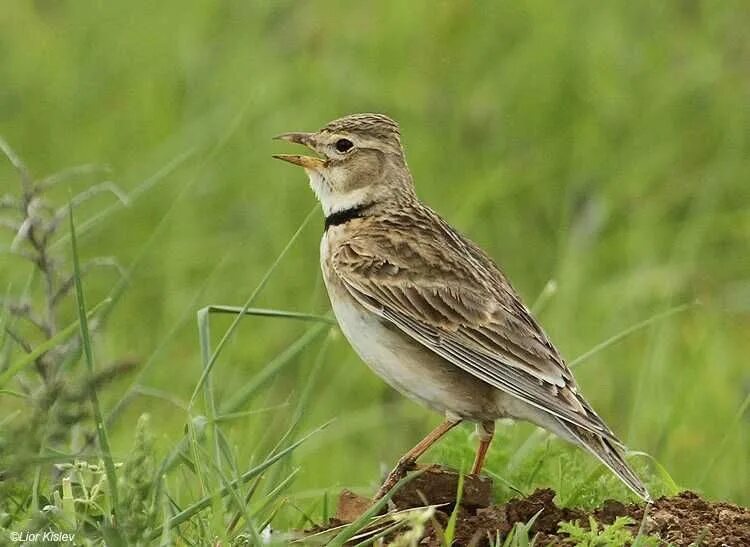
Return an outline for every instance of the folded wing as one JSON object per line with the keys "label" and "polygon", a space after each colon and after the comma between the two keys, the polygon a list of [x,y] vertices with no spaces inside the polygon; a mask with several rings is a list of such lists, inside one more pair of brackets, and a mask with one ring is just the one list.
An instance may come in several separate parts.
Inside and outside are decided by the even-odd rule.
{"label": "folded wing", "polygon": [[416,224],[413,216],[400,222],[398,216],[391,217],[385,231],[382,224],[368,228],[366,222],[355,235],[338,246],[331,257],[334,270],[345,286],[359,303],[448,361],[487,383],[567,422],[620,444],[612,432],[579,394],[573,377],[556,350],[496,265],[476,246],[455,232],[434,213],[432,217]]}

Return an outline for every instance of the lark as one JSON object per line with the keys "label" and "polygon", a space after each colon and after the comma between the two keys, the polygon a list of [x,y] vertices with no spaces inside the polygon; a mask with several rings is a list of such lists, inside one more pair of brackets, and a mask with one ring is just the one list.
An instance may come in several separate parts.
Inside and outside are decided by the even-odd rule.
{"label": "lark", "polygon": [[462,421],[476,423],[479,442],[471,473],[481,472],[492,439],[496,420],[506,418],[528,421],[588,450],[644,500],[650,500],[647,489],[624,459],[625,447],[583,397],[567,364],[495,262],[483,251],[418,199],[402,146],[399,125],[383,114],[354,114],[335,120],[316,132],[297,132],[280,135],[278,139],[302,145],[315,152],[316,156],[280,154],[273,157],[303,167],[325,215],[325,228],[320,247],[321,267],[330,302],[341,330],[360,358],[396,390],[444,415],[444,421],[398,461],[375,497],[383,497],[429,447]]}

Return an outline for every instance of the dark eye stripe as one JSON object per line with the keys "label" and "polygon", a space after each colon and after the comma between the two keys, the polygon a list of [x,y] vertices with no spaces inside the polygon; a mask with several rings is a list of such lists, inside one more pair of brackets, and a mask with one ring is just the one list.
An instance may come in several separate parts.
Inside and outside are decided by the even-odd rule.
{"label": "dark eye stripe", "polygon": [[342,153],[346,152],[351,149],[355,145],[353,145],[352,141],[344,138],[338,140],[335,144],[336,150]]}

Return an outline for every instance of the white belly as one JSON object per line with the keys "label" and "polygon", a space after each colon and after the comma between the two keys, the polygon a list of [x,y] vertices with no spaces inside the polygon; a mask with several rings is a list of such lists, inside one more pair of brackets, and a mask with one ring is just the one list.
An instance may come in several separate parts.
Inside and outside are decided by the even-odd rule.
{"label": "white belly", "polygon": [[409,396],[419,399],[433,407],[443,407],[439,403],[443,389],[426,383],[420,367],[410,366],[410,354],[413,350],[405,345],[403,336],[385,327],[377,316],[373,315],[346,298],[333,297],[332,306],[342,331],[356,352],[365,363],[391,386]]}

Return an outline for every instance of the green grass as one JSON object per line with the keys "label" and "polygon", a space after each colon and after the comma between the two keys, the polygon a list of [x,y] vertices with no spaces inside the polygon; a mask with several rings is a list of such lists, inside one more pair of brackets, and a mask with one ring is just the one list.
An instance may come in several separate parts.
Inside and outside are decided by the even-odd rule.
{"label": "green grass", "polygon": [[633,535],[627,527],[635,524],[634,519],[627,517],[617,517],[611,525],[600,525],[594,518],[589,517],[589,528],[583,528],[577,523],[561,523],[560,528],[561,533],[566,534],[573,543],[580,547],[605,547],[615,545],[624,545],[631,544],[646,547],[650,546],[657,547],[663,543],[659,538],[640,535],[634,540]]}
{"label": "green grass", "polygon": [[[389,466],[440,419],[391,391],[361,364],[335,328],[308,321],[328,317],[329,307],[318,269],[319,217],[303,222],[315,203],[302,174],[269,158],[280,146],[269,138],[283,131],[315,129],[333,117],[356,111],[382,111],[398,119],[420,196],[498,260],[570,362],[589,401],[632,449],[652,456],[632,458],[662,492],[677,486],[698,489],[710,497],[750,504],[750,429],[748,425],[750,330],[750,174],[749,11],[742,2],[587,3],[389,2],[378,4],[325,2],[135,2],[87,4],[71,2],[13,3],[0,11],[0,134],[15,151],[14,161],[51,185],[47,195],[56,208],[95,184],[106,183],[75,210],[81,287],[90,303],[111,299],[103,308],[89,309],[89,322],[104,323],[84,346],[102,374],[124,361],[136,363],[135,371],[117,376],[96,392],[114,463],[128,464],[139,416],[148,412],[155,487],[140,498],[167,539],[260,534],[266,520],[283,529],[316,520],[343,485],[369,493]],[[487,464],[502,497],[543,485],[555,487],[564,503],[594,505],[605,495],[628,496],[618,483],[581,452],[518,425],[500,429]],[[16,325],[4,303],[0,308],[0,425],[12,429],[35,396],[25,390],[35,371],[3,326]],[[25,295],[37,307],[45,302],[43,279],[12,251],[14,233],[0,226],[0,295]],[[40,469],[29,477],[29,505],[52,504],[49,461],[74,463],[78,443],[31,448]],[[466,426],[425,457],[453,463],[470,460],[474,442]],[[246,484],[238,480],[334,417],[334,422]],[[60,340],[78,329],[82,311],[70,297],[59,308]],[[62,228],[49,244],[65,271],[73,270],[70,234]],[[212,314],[199,338],[194,314],[211,305],[245,308],[254,315]],[[0,196],[18,194],[19,175],[9,161],[0,164]],[[177,531],[166,526],[198,502],[208,505]],[[86,379],[81,354],[62,369],[77,382]],[[86,453],[94,466],[102,454],[93,440]],[[109,266],[86,268],[93,257],[110,257]],[[32,351],[46,349],[44,336],[32,336]],[[262,494],[276,491],[272,504],[261,507]],[[0,220],[15,214],[3,206]]]}
{"label": "green grass", "polygon": [[[120,511],[117,479],[114,462],[112,457],[108,435],[103,419],[97,389],[88,389],[93,415],[94,425],[96,432],[100,453],[104,463],[108,487],[108,493],[107,500],[111,503],[104,513],[104,525],[114,529],[116,522],[120,521]],[[81,341],[89,379],[93,381],[95,368],[91,338],[88,323],[88,313],[83,286],[75,229],[73,199],[68,211],[73,267],[73,274],[75,285],[75,297],[78,309],[78,320],[80,328]]]}

